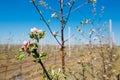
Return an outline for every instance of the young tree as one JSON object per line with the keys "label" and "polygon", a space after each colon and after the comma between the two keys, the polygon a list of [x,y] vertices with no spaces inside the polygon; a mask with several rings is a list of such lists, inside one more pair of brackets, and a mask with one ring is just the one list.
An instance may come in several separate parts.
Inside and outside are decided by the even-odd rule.
{"label": "young tree", "polygon": [[[64,0],[58,0],[58,1],[60,5],[60,9],[59,10],[61,11],[58,11],[60,16],[58,17],[56,13],[54,13],[50,16],[53,18],[57,18],[59,20],[60,24],[60,28],[61,36],[60,34],[61,38],[61,41],[58,40],[57,36],[57,32],[55,33],[56,32],[53,33],[51,28],[49,24],[50,23],[46,21],[42,13],[42,10],[39,9],[37,5],[35,0],[32,0],[32,2],[33,4],[40,16],[42,21],[45,23],[48,28],[50,32],[56,40],[61,47],[61,52],[62,56],[61,60],[62,58],[62,69],[64,74],[65,72],[65,41],[66,41],[64,37],[65,37],[65,35],[64,30],[68,22],[71,12],[72,12],[78,9],[84,5],[84,4],[96,2],[96,0],[87,0],[83,5],[79,6],[78,7],[73,9],[72,11],[72,9],[76,1],[77,0],[71,0],[67,2],[69,3],[65,3]],[[63,15],[65,15],[64,12],[64,8],[66,5],[70,7],[69,8],[67,15],[66,13],[66,16]],[[40,3],[42,5],[49,8],[45,2],[41,0]]]}
{"label": "young tree", "polygon": [[[58,2],[60,6],[59,5],[59,10],[58,12],[54,12],[51,16],[53,18],[57,19],[60,24],[59,27],[60,25],[60,31],[59,29],[60,35],[60,40],[58,40],[58,34],[55,30],[55,32],[53,32],[49,24],[50,22],[50,20],[47,21],[42,13],[42,10],[39,9],[37,1],[33,0],[32,1],[33,5],[37,11],[40,16],[40,19],[45,23],[48,28],[50,32],[57,42],[61,47],[61,52],[62,58],[61,56],[62,66],[62,73],[65,74],[65,43],[68,39],[65,40],[65,28],[69,20],[70,16],[71,13],[77,10],[86,4],[91,3],[93,3],[97,1],[95,0],[86,0],[85,3],[81,4],[83,5],[78,5],[77,7],[73,9],[73,7],[75,3],[78,0],[70,0],[66,3],[65,4],[65,0],[58,0]],[[47,55],[44,53],[40,53],[38,50],[38,44],[40,39],[44,37],[45,33],[45,31],[41,31],[35,28],[33,28],[32,30],[31,28],[30,38],[31,38],[35,40],[35,43],[27,42],[25,41],[23,46],[22,46],[20,50],[20,55],[16,58],[21,59],[23,59],[25,55],[24,52],[27,52],[29,54],[33,54],[31,55],[35,58],[35,62],[36,60],[42,67],[42,68],[46,75],[49,80],[52,80],[45,67],[43,63],[42,62],[41,58]],[[42,0],[40,0],[39,3],[42,6],[46,7],[48,9],[52,10],[52,8],[48,6],[48,4]],[[67,6],[68,7],[68,11],[65,15],[64,10],[65,8],[63,7]],[[84,20],[81,24],[83,25],[88,23],[89,22],[88,20]]]}

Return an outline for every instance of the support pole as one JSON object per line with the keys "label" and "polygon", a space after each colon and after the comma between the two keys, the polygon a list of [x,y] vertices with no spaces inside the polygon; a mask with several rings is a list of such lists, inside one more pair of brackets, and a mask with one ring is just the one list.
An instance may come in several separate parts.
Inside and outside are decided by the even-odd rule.
{"label": "support pole", "polygon": [[110,18],[109,22],[110,28],[110,48],[112,48],[113,41],[112,36],[112,20]]}
{"label": "support pole", "polygon": [[70,27],[68,27],[68,48],[69,58],[71,55],[71,46],[70,33]]}

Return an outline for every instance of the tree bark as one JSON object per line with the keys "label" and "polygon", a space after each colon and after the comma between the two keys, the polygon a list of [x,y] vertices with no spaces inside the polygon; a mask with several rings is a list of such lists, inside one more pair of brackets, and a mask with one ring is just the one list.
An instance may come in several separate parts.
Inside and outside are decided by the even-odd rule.
{"label": "tree bark", "polygon": [[62,52],[61,50],[62,54],[62,65],[63,73],[65,73],[65,58],[64,45],[64,24],[63,11],[63,6],[64,0],[60,0],[60,21],[61,33],[61,44],[62,42],[61,48]]}

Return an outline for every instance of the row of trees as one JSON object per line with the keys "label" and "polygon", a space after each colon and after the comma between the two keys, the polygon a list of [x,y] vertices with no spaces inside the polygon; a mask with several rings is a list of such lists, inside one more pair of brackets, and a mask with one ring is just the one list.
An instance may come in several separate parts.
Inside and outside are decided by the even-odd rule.
{"label": "row of trees", "polygon": [[[33,5],[37,11],[40,17],[40,20],[42,20],[48,28],[51,34],[55,39],[57,42],[61,47],[60,49],[61,53],[61,61],[62,69],[58,69],[60,70],[56,73],[54,72],[53,74],[53,70],[49,72],[49,71],[46,70],[46,66],[45,68],[43,61],[42,63],[42,58],[46,56],[46,52],[39,52],[38,44],[40,39],[44,38],[46,31],[39,30],[36,28],[32,28],[29,37],[35,41],[33,42],[24,41],[24,42],[19,51],[20,53],[20,55],[16,58],[20,59],[24,59],[25,53],[28,53],[28,55],[32,55],[35,59],[35,62],[38,62],[42,67],[42,68],[46,75],[47,79],[52,80],[58,80],[62,72],[64,79],[67,79],[66,73],[67,74],[65,66],[65,53],[66,55],[65,48],[65,42],[69,40],[67,38],[65,41],[65,29],[68,22],[69,22],[70,14],[75,11],[79,9],[86,4],[91,4],[92,6],[92,18],[90,19],[85,19],[82,21],[80,21],[80,25],[78,27],[77,25],[77,30],[80,34],[81,35],[89,41],[88,44],[88,53],[90,53],[86,55],[90,55],[94,54],[94,51],[98,50],[98,52],[100,56],[100,62],[101,70],[98,70],[101,72],[96,73],[94,72],[98,69],[95,68],[96,58],[95,56],[90,57],[90,61],[84,61],[86,60],[78,61],[78,64],[80,64],[82,72],[77,72],[75,73],[80,73],[81,76],[82,74],[82,79],[85,80],[87,79],[85,73],[86,75],[86,71],[88,71],[88,66],[90,69],[90,74],[94,80],[95,80],[98,78],[101,80],[114,80],[116,79],[115,75],[119,74],[117,71],[117,74],[113,75],[114,71],[112,73],[114,61],[117,61],[118,59],[118,54],[115,53],[115,48],[111,48],[106,44],[109,44],[109,41],[106,41],[109,39],[108,35],[102,35],[105,34],[107,32],[107,28],[106,24],[100,24],[100,21],[103,15],[104,9],[103,5],[101,8],[101,10],[99,20],[97,24],[95,24],[96,8],[96,0],[88,0],[83,4],[73,9],[74,6],[77,1],[78,0],[71,0],[66,3],[65,4],[65,0],[58,0],[59,6],[59,11],[57,11],[52,14],[51,13],[51,17],[55,19],[60,23],[59,27],[60,27],[59,33],[55,31],[52,31],[50,24],[50,20],[46,20],[44,15],[42,12],[42,10],[40,10],[38,5],[50,10],[54,10],[53,8],[49,7],[49,6],[45,1],[41,0],[39,1],[39,5],[36,0],[32,0]],[[83,26],[87,25],[87,23],[90,27],[89,34],[82,30]],[[74,76],[75,80],[80,80],[80,78],[77,78],[76,74],[70,73],[71,69],[69,67],[69,73]],[[66,10],[64,10],[67,5],[68,11],[66,15],[64,12]],[[94,44],[93,44],[95,41],[99,44],[97,48]],[[60,34],[60,40],[59,40],[58,36],[59,38],[58,34]]]}

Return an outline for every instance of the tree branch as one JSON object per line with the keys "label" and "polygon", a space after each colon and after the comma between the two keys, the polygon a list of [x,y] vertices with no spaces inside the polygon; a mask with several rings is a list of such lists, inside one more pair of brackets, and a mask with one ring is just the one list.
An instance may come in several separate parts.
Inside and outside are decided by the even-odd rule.
{"label": "tree branch", "polygon": [[41,60],[41,59],[37,62],[39,62],[42,67],[42,68],[46,75],[49,80],[52,80],[49,75],[44,65]]}
{"label": "tree branch", "polygon": [[64,29],[69,19],[70,14],[73,6],[75,2],[73,2],[72,5],[69,10],[68,13],[65,23],[63,29]]}
{"label": "tree branch", "polygon": [[[32,0],[32,2],[37,11],[42,19],[44,23],[45,23],[49,30],[52,35],[53,35],[53,33],[50,27],[44,18],[40,11],[35,3],[35,2],[36,1]],[[62,45],[57,38],[53,36],[56,40],[58,43],[58,44],[62,46]]]}

